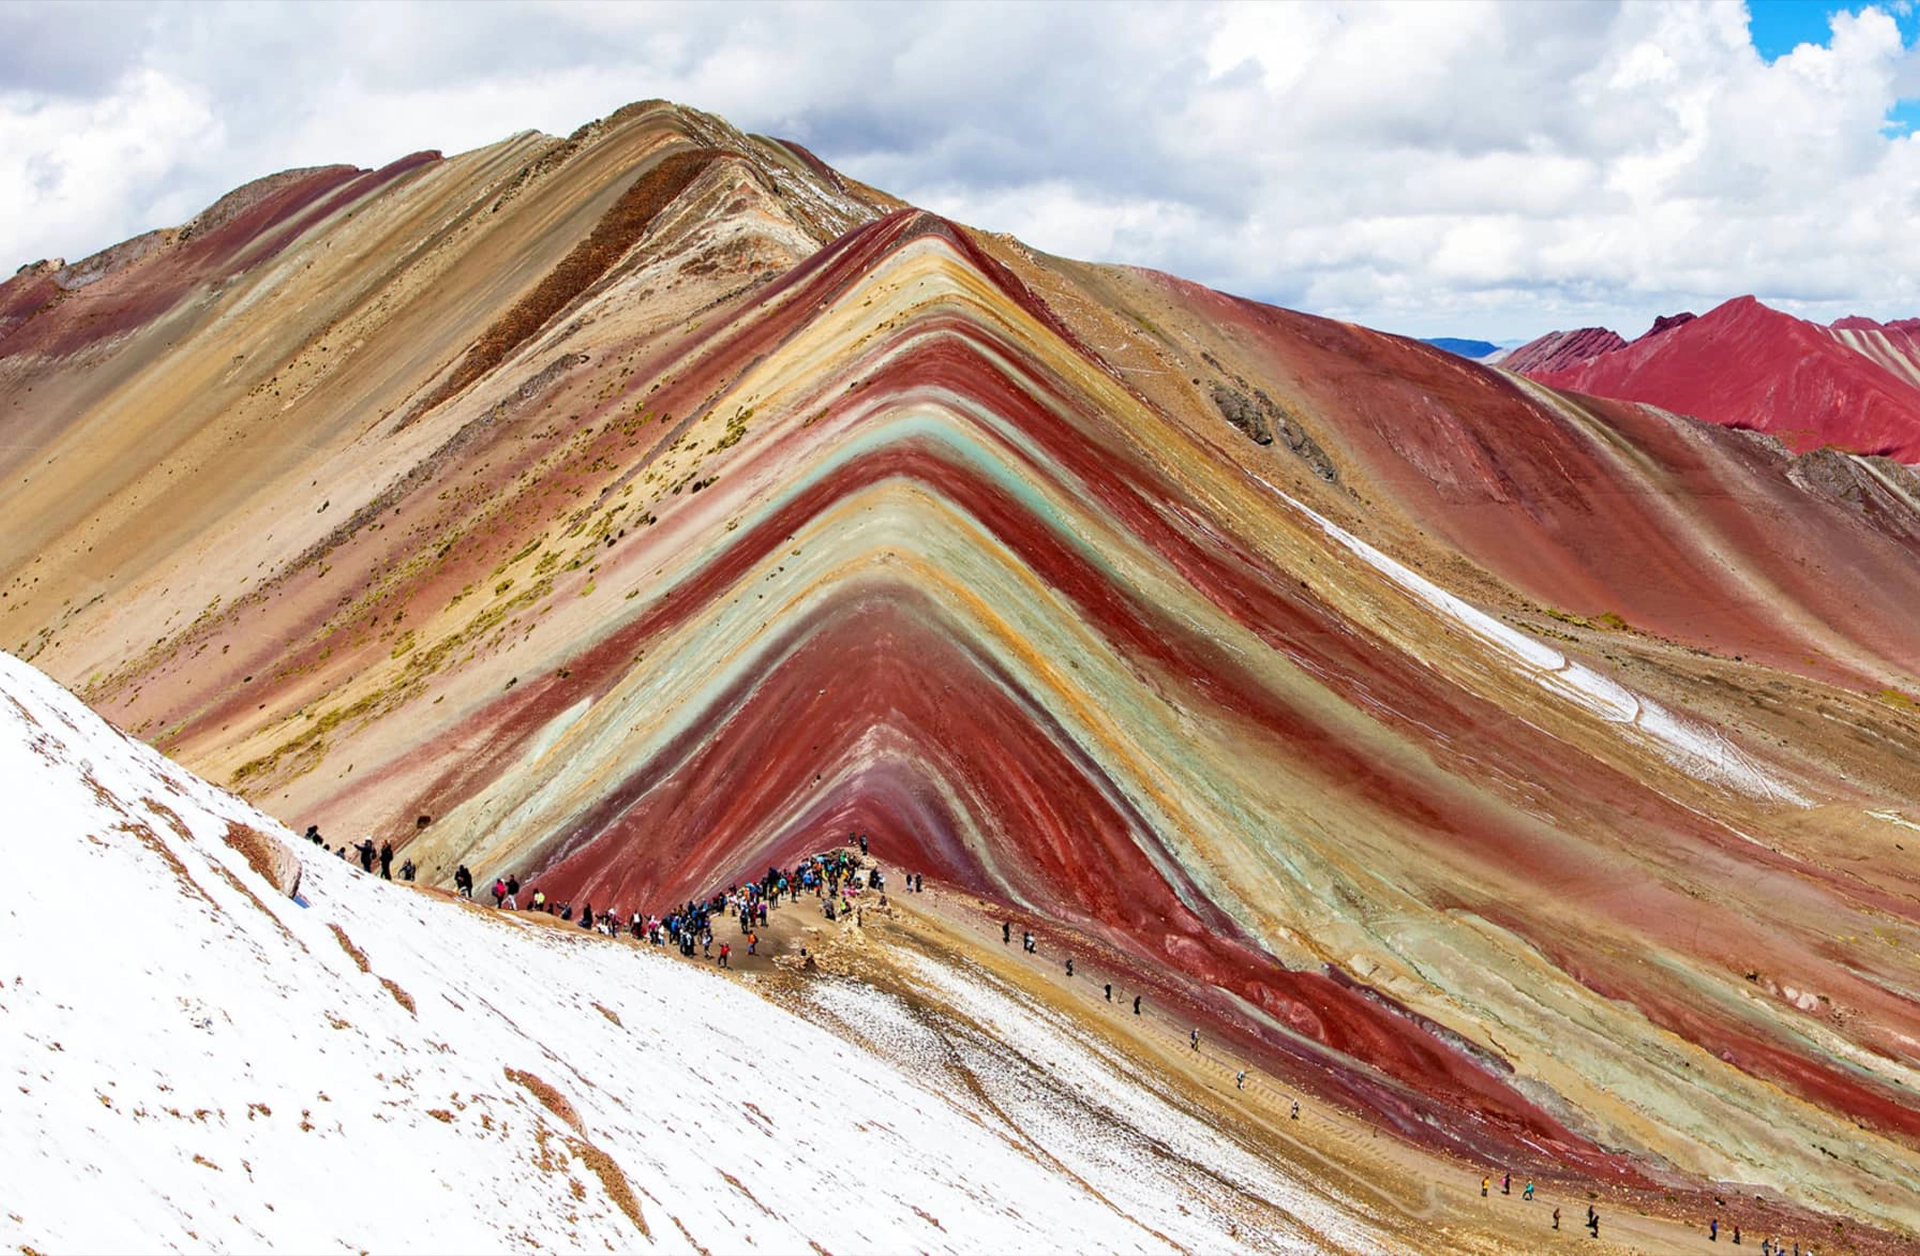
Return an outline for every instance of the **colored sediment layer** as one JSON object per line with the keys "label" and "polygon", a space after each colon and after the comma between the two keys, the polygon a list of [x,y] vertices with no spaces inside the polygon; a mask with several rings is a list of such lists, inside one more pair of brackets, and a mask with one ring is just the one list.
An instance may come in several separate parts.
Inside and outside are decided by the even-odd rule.
{"label": "colored sediment layer", "polygon": [[[1912,661],[1920,656],[1920,480],[1884,459],[1808,455],[1652,408],[1569,397],[1415,343],[1233,299],[1154,274],[1060,262],[910,209],[832,174],[808,153],[658,104],[625,111],[565,142],[527,136],[364,189],[221,283],[167,290],[112,342],[61,351],[31,313],[0,342],[0,404],[28,436],[8,454],[9,494],[34,520],[0,555],[0,636],[126,725],[293,822],[405,839],[430,878],[515,871],[553,895],[628,910],[664,906],[863,830],[886,856],[1097,945],[1296,1082],[1337,1098],[1408,1139],[1551,1173],[1639,1183],[1675,1175],[1770,1184],[1805,1202],[1911,1227],[1920,1084],[1919,897],[1903,846],[1920,750]],[[634,215],[630,189],[666,188]]]}

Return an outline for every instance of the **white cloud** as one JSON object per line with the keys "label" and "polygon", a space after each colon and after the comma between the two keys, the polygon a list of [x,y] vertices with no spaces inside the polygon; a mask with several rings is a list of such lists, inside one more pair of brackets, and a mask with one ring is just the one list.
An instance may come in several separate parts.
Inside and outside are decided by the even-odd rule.
{"label": "white cloud", "polygon": [[1767,63],[1754,49],[1740,3],[1302,3],[1278,5],[893,5],[503,4],[458,9],[395,4],[0,9],[0,175],[16,193],[0,205],[0,256],[76,255],[190,214],[244,180],[284,167],[345,160],[369,166],[425,146],[458,151],[530,126],[562,133],[631,99],[665,95],[807,143],[857,176],[981,227],[1012,231],[1047,251],[1160,267],[1243,293],[1408,331],[1514,336],[1573,321],[1608,321],[1631,333],[1657,313],[1753,291],[1811,313],[1919,314],[1920,142],[1884,124],[1895,103],[1920,95],[1920,56],[1882,10],[1835,17],[1830,38]]}
{"label": "white cloud", "polygon": [[181,202],[178,183],[183,171],[194,169],[193,148],[206,143],[219,146],[220,124],[202,95],[151,70],[136,70],[120,82],[113,93],[93,100],[69,100],[12,94],[0,95],[0,183],[16,192],[0,200],[0,239],[86,239],[101,245],[130,234],[126,224],[171,225],[201,206]]}

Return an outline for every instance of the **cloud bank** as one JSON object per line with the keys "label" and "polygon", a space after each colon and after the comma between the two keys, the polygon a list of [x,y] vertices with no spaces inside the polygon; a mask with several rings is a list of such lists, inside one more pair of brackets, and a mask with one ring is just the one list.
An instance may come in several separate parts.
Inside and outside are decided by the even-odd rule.
{"label": "cloud bank", "polygon": [[460,151],[532,126],[561,134],[630,100],[662,95],[720,113],[745,128],[801,140],[853,175],[973,225],[1010,231],[1048,252],[1162,268],[1246,295],[1410,333],[1520,337],[1553,327],[1605,321],[1631,333],[1662,311],[1704,307],[1745,291],[1811,316],[1920,314],[1920,140],[1896,120],[1920,94],[1920,56],[1889,8],[1836,14],[1827,39],[1769,61],[1756,52],[1744,4],[1456,3],[1079,5],[327,4],[306,6],[80,5],[0,7],[0,182],[0,262],[79,256],[154,226],[180,223],[236,184],[283,167],[344,161],[373,166],[420,147]]}

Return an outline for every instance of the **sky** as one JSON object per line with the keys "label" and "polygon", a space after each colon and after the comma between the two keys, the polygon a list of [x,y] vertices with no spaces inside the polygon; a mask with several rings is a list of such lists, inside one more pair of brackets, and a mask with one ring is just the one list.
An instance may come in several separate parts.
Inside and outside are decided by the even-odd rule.
{"label": "sky", "polygon": [[1657,316],[1749,293],[1810,318],[1920,316],[1920,16],[1911,0],[1859,5],[1584,0],[1136,4],[634,3],[18,4],[0,1],[0,275],[43,256],[79,257],[147,229],[179,224],[241,182],[288,167],[345,162],[372,167],[419,148],[458,152],[531,128],[561,135],[632,100],[663,96],[721,114],[744,129],[799,140],[851,175],[970,225],[1009,232],[1050,253],[1164,269],[1232,292],[1403,333],[1517,340],[1551,329],[1599,324],[1637,335]]}

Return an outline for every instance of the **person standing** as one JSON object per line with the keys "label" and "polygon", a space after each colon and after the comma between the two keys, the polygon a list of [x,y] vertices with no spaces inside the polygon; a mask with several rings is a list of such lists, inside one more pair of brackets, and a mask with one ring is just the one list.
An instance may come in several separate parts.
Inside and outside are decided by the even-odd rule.
{"label": "person standing", "polygon": [[1011,922],[1006,920],[1003,924],[1003,945],[1010,944]]}
{"label": "person standing", "polygon": [[1136,995],[1133,1000],[1133,1013],[1137,1016],[1141,1015],[1141,996]]}
{"label": "person standing", "polygon": [[1112,982],[1107,982],[1104,987],[1106,1001],[1112,1003]]}
{"label": "person standing", "polygon": [[1246,1070],[1243,1069],[1238,1072],[1236,1079],[1236,1086],[1238,1090],[1244,1090],[1247,1074]]}
{"label": "person standing", "polygon": [[1074,958],[1070,956],[1066,959],[1065,966],[1065,971],[1067,978],[1071,979],[1074,975]]}
{"label": "person standing", "polygon": [[473,886],[473,877],[470,870],[462,863],[457,869],[454,878],[457,891],[461,897],[471,900],[471,894]]}
{"label": "person standing", "polygon": [[392,877],[390,871],[394,853],[390,842],[383,842],[380,848],[378,856],[381,878],[391,881]]}
{"label": "person standing", "polygon": [[1194,1051],[1198,1051],[1199,1047],[1199,1036],[1197,1028],[1190,1030],[1190,1046]]}
{"label": "person standing", "polygon": [[1504,1195],[1511,1195],[1511,1173],[1507,1172],[1503,1174],[1502,1191]]}
{"label": "person standing", "polygon": [[518,911],[517,896],[521,888],[516,875],[509,873],[505,882],[506,895],[505,902],[506,909],[512,911]]}
{"label": "person standing", "polygon": [[1490,1192],[1490,1176],[1483,1176],[1481,1187],[1481,1193],[1483,1198],[1488,1197]]}
{"label": "person standing", "polygon": [[1556,1231],[1560,1230],[1561,1210],[1557,1205],[1552,1212],[1552,1228]]}

